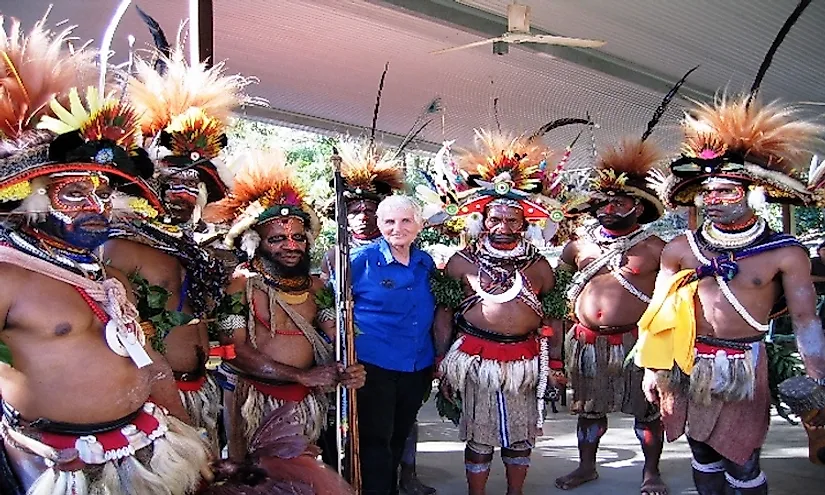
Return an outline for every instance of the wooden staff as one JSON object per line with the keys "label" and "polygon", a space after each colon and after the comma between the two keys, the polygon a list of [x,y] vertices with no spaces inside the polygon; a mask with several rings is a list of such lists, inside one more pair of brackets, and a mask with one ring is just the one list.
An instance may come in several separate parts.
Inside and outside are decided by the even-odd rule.
{"label": "wooden staff", "polygon": [[[353,317],[353,302],[351,288],[350,255],[344,179],[341,174],[341,158],[338,153],[337,149],[333,148],[332,164],[334,172],[335,214],[337,229],[335,257],[336,328],[336,360],[346,367],[356,363]],[[358,419],[356,393],[339,385],[336,394],[336,433],[338,453],[338,472],[348,480],[355,490],[356,494],[361,495],[361,479]],[[348,454],[348,465],[344,462],[345,454]]]}

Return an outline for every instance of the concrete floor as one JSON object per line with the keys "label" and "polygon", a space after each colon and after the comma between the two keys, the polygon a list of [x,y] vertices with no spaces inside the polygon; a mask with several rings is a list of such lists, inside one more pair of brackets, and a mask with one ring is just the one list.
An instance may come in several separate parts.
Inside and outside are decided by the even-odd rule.
{"label": "concrete floor", "polygon": [[[825,467],[813,465],[807,459],[807,438],[802,427],[790,425],[781,417],[774,417],[762,457],[762,467],[769,479],[770,494],[778,495],[825,494]],[[420,430],[418,464],[419,478],[425,483],[438,489],[439,495],[458,495],[466,492],[463,463],[463,444],[458,441],[457,429],[451,423],[440,420],[431,399],[422,409],[419,416]],[[610,428],[602,440],[599,455],[599,479],[571,491],[577,495],[609,494],[613,495],[638,494],[643,460],[638,443],[632,429],[633,419],[619,414],[610,417]],[[554,479],[573,470],[577,465],[578,454],[575,435],[576,420],[562,408],[558,414],[552,414],[544,426],[545,435],[538,440],[525,491],[525,495],[541,495],[549,493],[567,493],[554,487]],[[697,494],[692,484],[689,448],[684,438],[666,445],[661,462],[662,473],[673,495]],[[488,494],[494,495],[507,493],[503,467],[496,455],[488,487]]]}

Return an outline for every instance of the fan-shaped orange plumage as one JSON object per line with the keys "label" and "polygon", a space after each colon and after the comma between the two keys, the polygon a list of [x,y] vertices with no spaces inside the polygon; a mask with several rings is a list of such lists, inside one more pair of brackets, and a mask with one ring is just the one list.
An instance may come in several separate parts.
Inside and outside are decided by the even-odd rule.
{"label": "fan-shaped orange plumage", "polygon": [[686,139],[683,152],[689,156],[701,156],[708,151],[720,155],[726,151],[741,154],[746,161],[787,173],[794,173],[806,164],[812,145],[822,141],[822,136],[825,126],[802,118],[798,107],[781,104],[775,101],[766,104],[754,99],[748,105],[748,96],[729,98],[723,95],[717,98],[713,104],[696,103],[696,109],[687,115],[683,123]]}
{"label": "fan-shaped orange plumage", "polygon": [[179,43],[168,56],[158,55],[166,64],[166,72],[162,75],[158,73],[150,62],[140,59],[135,60],[135,75],[129,78],[128,91],[130,102],[142,116],[141,127],[144,135],[155,135],[166,127],[176,115],[183,114],[192,108],[199,109],[211,118],[225,123],[234,109],[248,100],[242,90],[253,81],[240,75],[225,75],[224,66],[221,62],[208,69],[204,62],[193,65],[188,64],[183,50]]}
{"label": "fan-shaped orange plumage", "polygon": [[537,139],[530,139],[523,135],[518,136],[481,130],[476,130],[476,150],[465,150],[459,154],[457,161],[459,168],[470,174],[479,174],[482,180],[490,181],[499,175],[505,172],[509,173],[515,188],[525,190],[540,184],[542,175],[540,167],[541,162],[550,158],[552,151]]}
{"label": "fan-shaped orange plumage", "polygon": [[666,158],[664,151],[656,144],[648,140],[643,141],[638,138],[624,138],[618,144],[605,147],[598,155],[596,166],[597,170],[606,170],[611,169],[618,175],[622,173],[631,178],[644,178],[652,168]]}
{"label": "fan-shaped orange plumage", "polygon": [[366,142],[360,143],[353,141],[342,141],[338,147],[341,158],[341,174],[350,188],[360,188],[367,191],[373,191],[375,182],[382,182],[388,185],[393,190],[403,189],[405,176],[403,166],[400,157],[396,157],[394,152],[380,150]]}
{"label": "fan-shaped orange plumage", "polygon": [[52,98],[64,99],[70,88],[86,86],[96,72],[93,61],[94,53],[88,49],[69,51],[68,44],[73,27],[54,32],[45,28],[45,18],[35,24],[29,33],[22,32],[20,22],[13,18],[7,31],[4,17],[0,15],[0,136],[9,139],[18,139],[23,131],[34,128],[38,118],[49,111],[49,103]]}
{"label": "fan-shaped orange plumage", "polygon": [[250,152],[236,156],[230,166],[235,172],[233,190],[228,196],[221,200],[210,204],[205,208],[203,218],[207,221],[217,223],[230,222],[248,206],[258,201],[263,209],[276,205],[286,205],[301,208],[305,207],[305,193],[291,169],[287,167],[284,153],[279,150]]}

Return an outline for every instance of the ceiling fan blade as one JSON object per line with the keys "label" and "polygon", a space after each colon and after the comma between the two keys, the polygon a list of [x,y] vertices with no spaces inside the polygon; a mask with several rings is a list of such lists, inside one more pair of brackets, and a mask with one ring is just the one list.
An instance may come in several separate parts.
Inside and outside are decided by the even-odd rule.
{"label": "ceiling fan blade", "polygon": [[448,48],[434,51],[430,52],[432,54],[440,54],[459,50],[471,48],[484,45],[503,40],[500,36],[497,38],[492,38],[463,45]]}
{"label": "ceiling fan blade", "polygon": [[605,45],[606,41],[598,40],[585,39],[548,35],[532,35],[532,36],[511,40],[515,43],[538,43],[572,47],[589,48],[597,48]]}

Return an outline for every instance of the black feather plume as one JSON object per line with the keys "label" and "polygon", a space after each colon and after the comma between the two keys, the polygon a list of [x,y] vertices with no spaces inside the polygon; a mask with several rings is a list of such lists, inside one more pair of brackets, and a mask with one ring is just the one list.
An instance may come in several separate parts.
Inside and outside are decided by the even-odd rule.
{"label": "black feather plume", "polygon": [[158,57],[155,62],[154,69],[162,76],[166,71],[166,65],[162,58],[170,56],[171,50],[170,45],[163,30],[157,21],[142,10],[139,6],[135,5],[135,6],[140,17],[147,26],[151,34],[157,50],[164,57]]}
{"label": "black feather plume", "polygon": [[656,109],[643,134],[641,140],[644,141],[651,135],[653,130],[660,120],[674,96],[675,96],[680,88],[684,83],[689,75],[699,67],[699,64],[685,73],[680,80],[675,83],[674,85],[664,97],[657,109]]}
{"label": "black feather plume", "polygon": [[417,117],[413,124],[396,150],[393,158],[396,158],[402,154],[409,144],[415,140],[432,121],[432,115],[439,113],[442,109],[441,100],[439,96],[430,101],[428,104]]}
{"label": "black feather plume", "polygon": [[378,91],[374,108],[373,116],[370,135],[370,139],[369,144],[371,149],[374,149],[375,137],[377,125],[377,120],[379,113],[380,106],[380,102],[387,72],[389,63],[387,62],[385,66],[380,79]]}
{"label": "black feather plume", "polygon": [[797,6],[785,22],[770,47],[758,71],[750,90],[747,103],[748,106],[758,90],[765,75],[772,61],[774,55],[792,27],[811,2],[811,0],[801,0]]}
{"label": "black feather plume", "polygon": [[531,141],[542,136],[548,132],[555,129],[569,125],[577,124],[588,125],[593,125],[593,122],[589,118],[585,119],[581,118],[560,118],[545,124],[529,137],[529,141]]}

